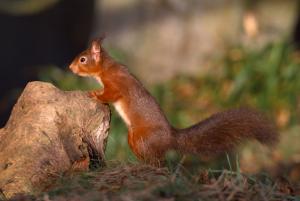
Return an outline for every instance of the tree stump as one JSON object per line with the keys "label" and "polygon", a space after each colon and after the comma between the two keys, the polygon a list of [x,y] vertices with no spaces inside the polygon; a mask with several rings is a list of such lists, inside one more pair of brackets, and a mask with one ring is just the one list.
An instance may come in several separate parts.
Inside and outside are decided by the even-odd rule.
{"label": "tree stump", "polygon": [[92,161],[102,164],[109,126],[110,116],[110,112],[108,107],[89,98],[85,92],[73,91],[61,91],[49,83],[37,82],[28,83],[13,109],[10,117],[5,127],[0,130],[0,193],[8,199],[17,194],[33,194],[42,190],[49,186],[54,179],[59,177],[70,170],[87,170]]}

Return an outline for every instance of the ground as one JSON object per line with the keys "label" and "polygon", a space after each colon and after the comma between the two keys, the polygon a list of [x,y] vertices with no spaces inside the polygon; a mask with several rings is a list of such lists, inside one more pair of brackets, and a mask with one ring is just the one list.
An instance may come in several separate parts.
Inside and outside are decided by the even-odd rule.
{"label": "ground", "polygon": [[[222,200],[226,201],[231,200],[254,200],[258,201],[263,200],[300,200],[300,187],[290,183],[283,177],[272,178],[265,174],[250,175],[244,174],[238,171],[222,170],[223,171],[199,169],[192,173],[180,164],[173,168],[167,167],[158,168],[143,164],[123,164],[110,162],[109,166],[84,173],[74,173],[61,177],[53,187],[52,185],[52,190],[44,192],[42,195],[38,196],[37,200],[50,201],[68,201],[113,200],[122,200],[126,201],[133,200],[162,200],[166,201],[177,200],[205,200],[209,201]],[[20,196],[17,200],[35,200],[37,198]]]}

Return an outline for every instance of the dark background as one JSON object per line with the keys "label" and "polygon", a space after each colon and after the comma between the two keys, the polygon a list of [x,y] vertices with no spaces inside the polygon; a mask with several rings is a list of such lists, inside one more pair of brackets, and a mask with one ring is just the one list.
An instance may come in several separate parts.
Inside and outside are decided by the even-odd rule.
{"label": "dark background", "polygon": [[0,41],[1,47],[0,58],[2,62],[0,66],[1,70],[0,79],[0,125],[3,126],[7,119],[8,115],[15,100],[14,89],[23,88],[28,81],[37,79],[37,73],[40,68],[47,65],[55,65],[64,68],[72,59],[76,54],[84,49],[89,40],[93,27],[95,0],[62,0],[52,6],[52,5],[36,13],[14,15],[9,13],[4,12],[0,13],[0,22],[1,26]]}

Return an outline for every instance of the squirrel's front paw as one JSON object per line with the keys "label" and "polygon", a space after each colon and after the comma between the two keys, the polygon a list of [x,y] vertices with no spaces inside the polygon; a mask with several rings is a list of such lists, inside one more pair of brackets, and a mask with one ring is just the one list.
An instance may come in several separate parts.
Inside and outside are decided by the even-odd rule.
{"label": "squirrel's front paw", "polygon": [[88,97],[94,99],[94,100],[98,100],[97,96],[98,98],[98,93],[95,91],[91,91],[89,92],[88,93]]}

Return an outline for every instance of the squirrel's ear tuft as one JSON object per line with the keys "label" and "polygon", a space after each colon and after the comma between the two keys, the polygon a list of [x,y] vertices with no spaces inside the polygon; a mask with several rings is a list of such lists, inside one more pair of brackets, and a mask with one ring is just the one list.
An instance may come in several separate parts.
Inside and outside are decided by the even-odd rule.
{"label": "squirrel's ear tuft", "polygon": [[105,33],[101,35],[97,40],[100,44],[103,42],[106,37],[106,34]]}

